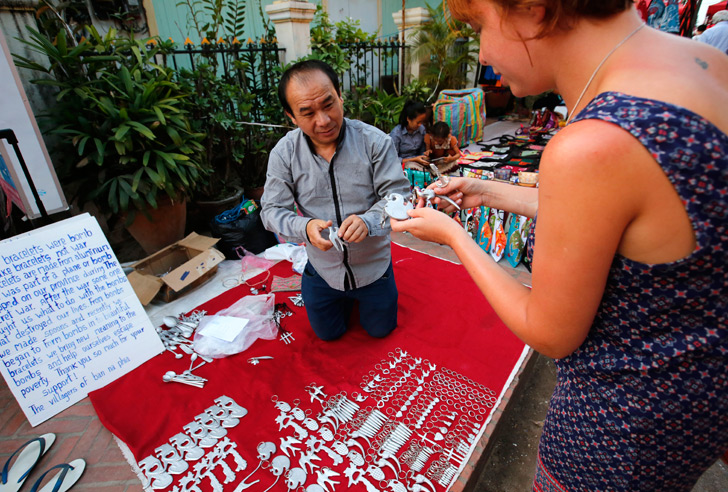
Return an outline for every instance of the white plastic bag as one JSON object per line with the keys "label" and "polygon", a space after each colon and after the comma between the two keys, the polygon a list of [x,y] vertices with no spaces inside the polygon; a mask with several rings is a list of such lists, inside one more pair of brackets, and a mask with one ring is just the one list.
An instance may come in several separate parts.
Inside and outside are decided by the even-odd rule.
{"label": "white plastic bag", "polygon": [[284,243],[269,248],[261,254],[264,258],[274,261],[285,260],[291,261],[293,270],[301,275],[308,260],[305,246],[301,245],[297,245],[290,243]]}
{"label": "white plastic bag", "polygon": [[[195,332],[193,340],[193,349],[201,355],[214,358],[221,358],[241,352],[248,348],[259,338],[269,340],[275,339],[277,335],[277,328],[273,318],[275,303],[274,293],[266,295],[245,296],[229,307],[220,311],[215,315],[203,317]],[[234,336],[228,337],[219,334],[221,329],[240,330]],[[236,326],[227,317],[233,317],[248,321],[241,330],[239,327],[243,322]],[[219,336],[212,336],[213,332]],[[224,339],[230,337],[231,341]]]}

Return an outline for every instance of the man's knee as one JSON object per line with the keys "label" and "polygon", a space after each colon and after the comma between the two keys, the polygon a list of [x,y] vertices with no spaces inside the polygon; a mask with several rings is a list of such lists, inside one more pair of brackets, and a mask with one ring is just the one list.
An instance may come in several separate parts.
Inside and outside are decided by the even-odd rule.
{"label": "man's knee", "polygon": [[330,324],[316,326],[312,324],[312,328],[316,336],[323,341],[333,341],[339,339],[346,331],[346,326],[338,323],[336,325]]}
{"label": "man's knee", "polygon": [[387,336],[397,327],[396,315],[393,323],[387,324],[389,325],[384,326],[380,324],[375,327],[365,328],[365,329],[369,335],[375,338],[383,338]]}
{"label": "man's knee", "polygon": [[386,306],[379,306],[374,310],[360,310],[360,322],[362,326],[369,335],[376,338],[383,338],[390,334],[397,326],[397,317],[398,307],[395,296],[395,301]]}

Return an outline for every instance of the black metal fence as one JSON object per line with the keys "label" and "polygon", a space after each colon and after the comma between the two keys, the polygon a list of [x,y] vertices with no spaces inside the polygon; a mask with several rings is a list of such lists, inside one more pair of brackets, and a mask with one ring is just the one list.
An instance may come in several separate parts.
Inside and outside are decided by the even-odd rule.
{"label": "black metal fence", "polygon": [[402,87],[402,68],[406,46],[396,41],[391,40],[386,42],[360,43],[344,43],[338,44],[346,54],[350,67],[347,73],[342,77],[342,89],[351,90],[355,87],[370,86],[374,88],[380,88],[391,93],[395,87]]}
{"label": "black metal fence", "polygon": [[[286,50],[273,43],[257,43],[235,44],[209,44],[201,46],[187,45],[183,48],[175,49],[163,56],[160,62],[177,70],[195,70],[197,65],[202,62],[217,66],[217,75],[222,82],[238,84],[255,96],[250,114],[255,121],[267,121],[265,108],[276,104],[273,96],[279,80],[282,55]],[[395,41],[369,43],[343,43],[339,45],[350,64],[349,70],[342,76],[341,89],[350,91],[355,87],[369,86],[390,92],[402,86],[402,68],[406,46]]]}
{"label": "black metal fence", "polygon": [[269,103],[270,95],[276,89],[280,71],[276,69],[281,66],[282,54],[286,51],[275,43],[258,42],[241,45],[205,45],[198,47],[191,45],[187,45],[183,48],[174,50],[164,57],[163,64],[173,67],[175,71],[186,70],[195,70],[200,62],[215,66],[217,70],[217,75],[221,82],[238,85],[244,87],[246,91],[254,95],[250,114],[255,121],[266,121],[264,114],[265,105]]}

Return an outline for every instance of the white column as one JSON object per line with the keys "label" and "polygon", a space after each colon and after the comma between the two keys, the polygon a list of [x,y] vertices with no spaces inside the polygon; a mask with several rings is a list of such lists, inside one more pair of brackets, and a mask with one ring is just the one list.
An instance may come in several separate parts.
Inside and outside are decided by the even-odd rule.
{"label": "white column", "polygon": [[279,46],[286,49],[284,63],[289,63],[310,53],[310,29],[309,25],[313,18],[316,10],[316,5],[305,1],[277,1],[265,7],[266,12],[275,26],[277,41]]}
{"label": "white column", "polygon": [[[405,35],[405,44],[410,47],[413,43],[414,37],[414,28],[428,22],[431,18],[427,9],[422,7],[409,8],[404,10],[404,23],[403,20],[402,9],[392,13],[393,20],[399,31],[399,40],[401,40],[403,30]],[[413,79],[419,77],[420,71],[421,60],[412,60],[411,57],[407,57],[406,66],[406,70]]]}

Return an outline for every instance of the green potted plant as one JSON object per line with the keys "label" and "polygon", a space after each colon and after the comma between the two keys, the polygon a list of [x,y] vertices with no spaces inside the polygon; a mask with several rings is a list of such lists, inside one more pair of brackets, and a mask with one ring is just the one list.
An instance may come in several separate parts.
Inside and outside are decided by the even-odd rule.
{"label": "green potted plant", "polygon": [[268,159],[270,151],[280,139],[290,128],[279,126],[249,125],[245,130],[244,143],[246,150],[246,155],[241,165],[237,169],[240,179],[244,184],[244,193],[246,198],[251,198],[259,201],[262,195],[266,177]]}
{"label": "green potted plant", "polygon": [[[195,54],[191,68],[182,68],[177,74],[179,82],[190,90],[191,96],[188,100],[194,128],[205,135],[203,145],[205,150],[202,157],[205,168],[210,171],[194,194],[195,211],[205,223],[219,213],[238,204],[242,196],[242,185],[239,176],[238,168],[246,155],[245,128],[241,122],[247,119],[254,99],[245,86],[245,71],[248,63],[240,59],[238,51],[240,44],[232,41],[242,36],[245,19],[245,2],[238,0],[184,0],[176,4],[188,8],[188,26],[199,38],[200,52]],[[224,71],[220,65],[224,56],[228,60]]]}
{"label": "green potted plant", "polygon": [[[189,99],[195,128],[206,135],[204,142],[204,165],[211,171],[194,195],[195,215],[206,224],[216,215],[238,204],[243,190],[246,198],[258,198],[265,181],[268,153],[287,129],[278,126],[286,123],[282,108],[271,101],[277,101],[276,90],[281,73],[276,52],[267,51],[254,52],[245,50],[236,40],[243,39],[246,1],[242,0],[182,0],[176,5],[188,8],[187,26],[200,41],[199,48],[195,50],[192,68],[179,70],[178,80],[190,89],[192,95]],[[261,43],[275,43],[273,27],[264,21],[265,34]],[[260,16],[264,19],[261,3],[257,2]]]}
{"label": "green potted plant", "polygon": [[[237,171],[246,154],[245,129],[242,120],[246,118],[252,104],[252,95],[246,92],[243,87],[217,75],[217,67],[201,60],[193,70],[182,69],[178,74],[178,81],[190,91],[190,96],[187,101],[192,117],[192,124],[196,131],[205,134],[203,142],[204,151],[201,157],[204,166],[209,172],[196,190],[194,196],[195,203],[202,209],[204,214],[213,216],[239,203],[242,193],[242,185]],[[243,70],[242,63],[235,61],[234,70]]]}
{"label": "green potted plant", "polygon": [[[74,187],[80,205],[91,200],[102,213],[125,218],[126,225],[147,252],[152,252],[182,237],[184,230],[184,216],[171,228],[176,238],[162,238],[163,226],[172,222],[168,212],[159,212],[160,206],[171,205],[173,210],[184,210],[184,202],[206,173],[201,161],[203,134],[194,131],[189,120],[190,113],[184,100],[188,95],[175,79],[172,70],[158,64],[156,57],[164,52],[159,42],[149,44],[131,37],[118,35],[113,29],[102,37],[93,26],[86,26],[89,37],[76,44],[68,30],[60,30],[53,40],[29,27],[31,38],[27,45],[48,57],[49,65],[43,65],[23,57],[15,56],[16,66],[44,72],[49,76],[32,82],[57,87],[56,104],[48,108],[46,118],[52,133],[62,136],[66,146],[65,152],[56,152],[56,165],[62,180]],[[145,219],[154,223],[154,232],[136,236],[132,226]],[[155,215],[162,215],[165,219],[154,222]]]}
{"label": "green potted plant", "polygon": [[445,3],[441,10],[427,4],[427,9],[431,20],[422,25],[415,28],[413,48],[410,54],[413,61],[426,60],[422,65],[421,82],[434,89],[427,101],[434,101],[442,89],[459,89],[465,87],[467,74],[465,67],[474,65],[477,61],[477,54],[478,50],[475,32],[466,24],[452,18]]}

